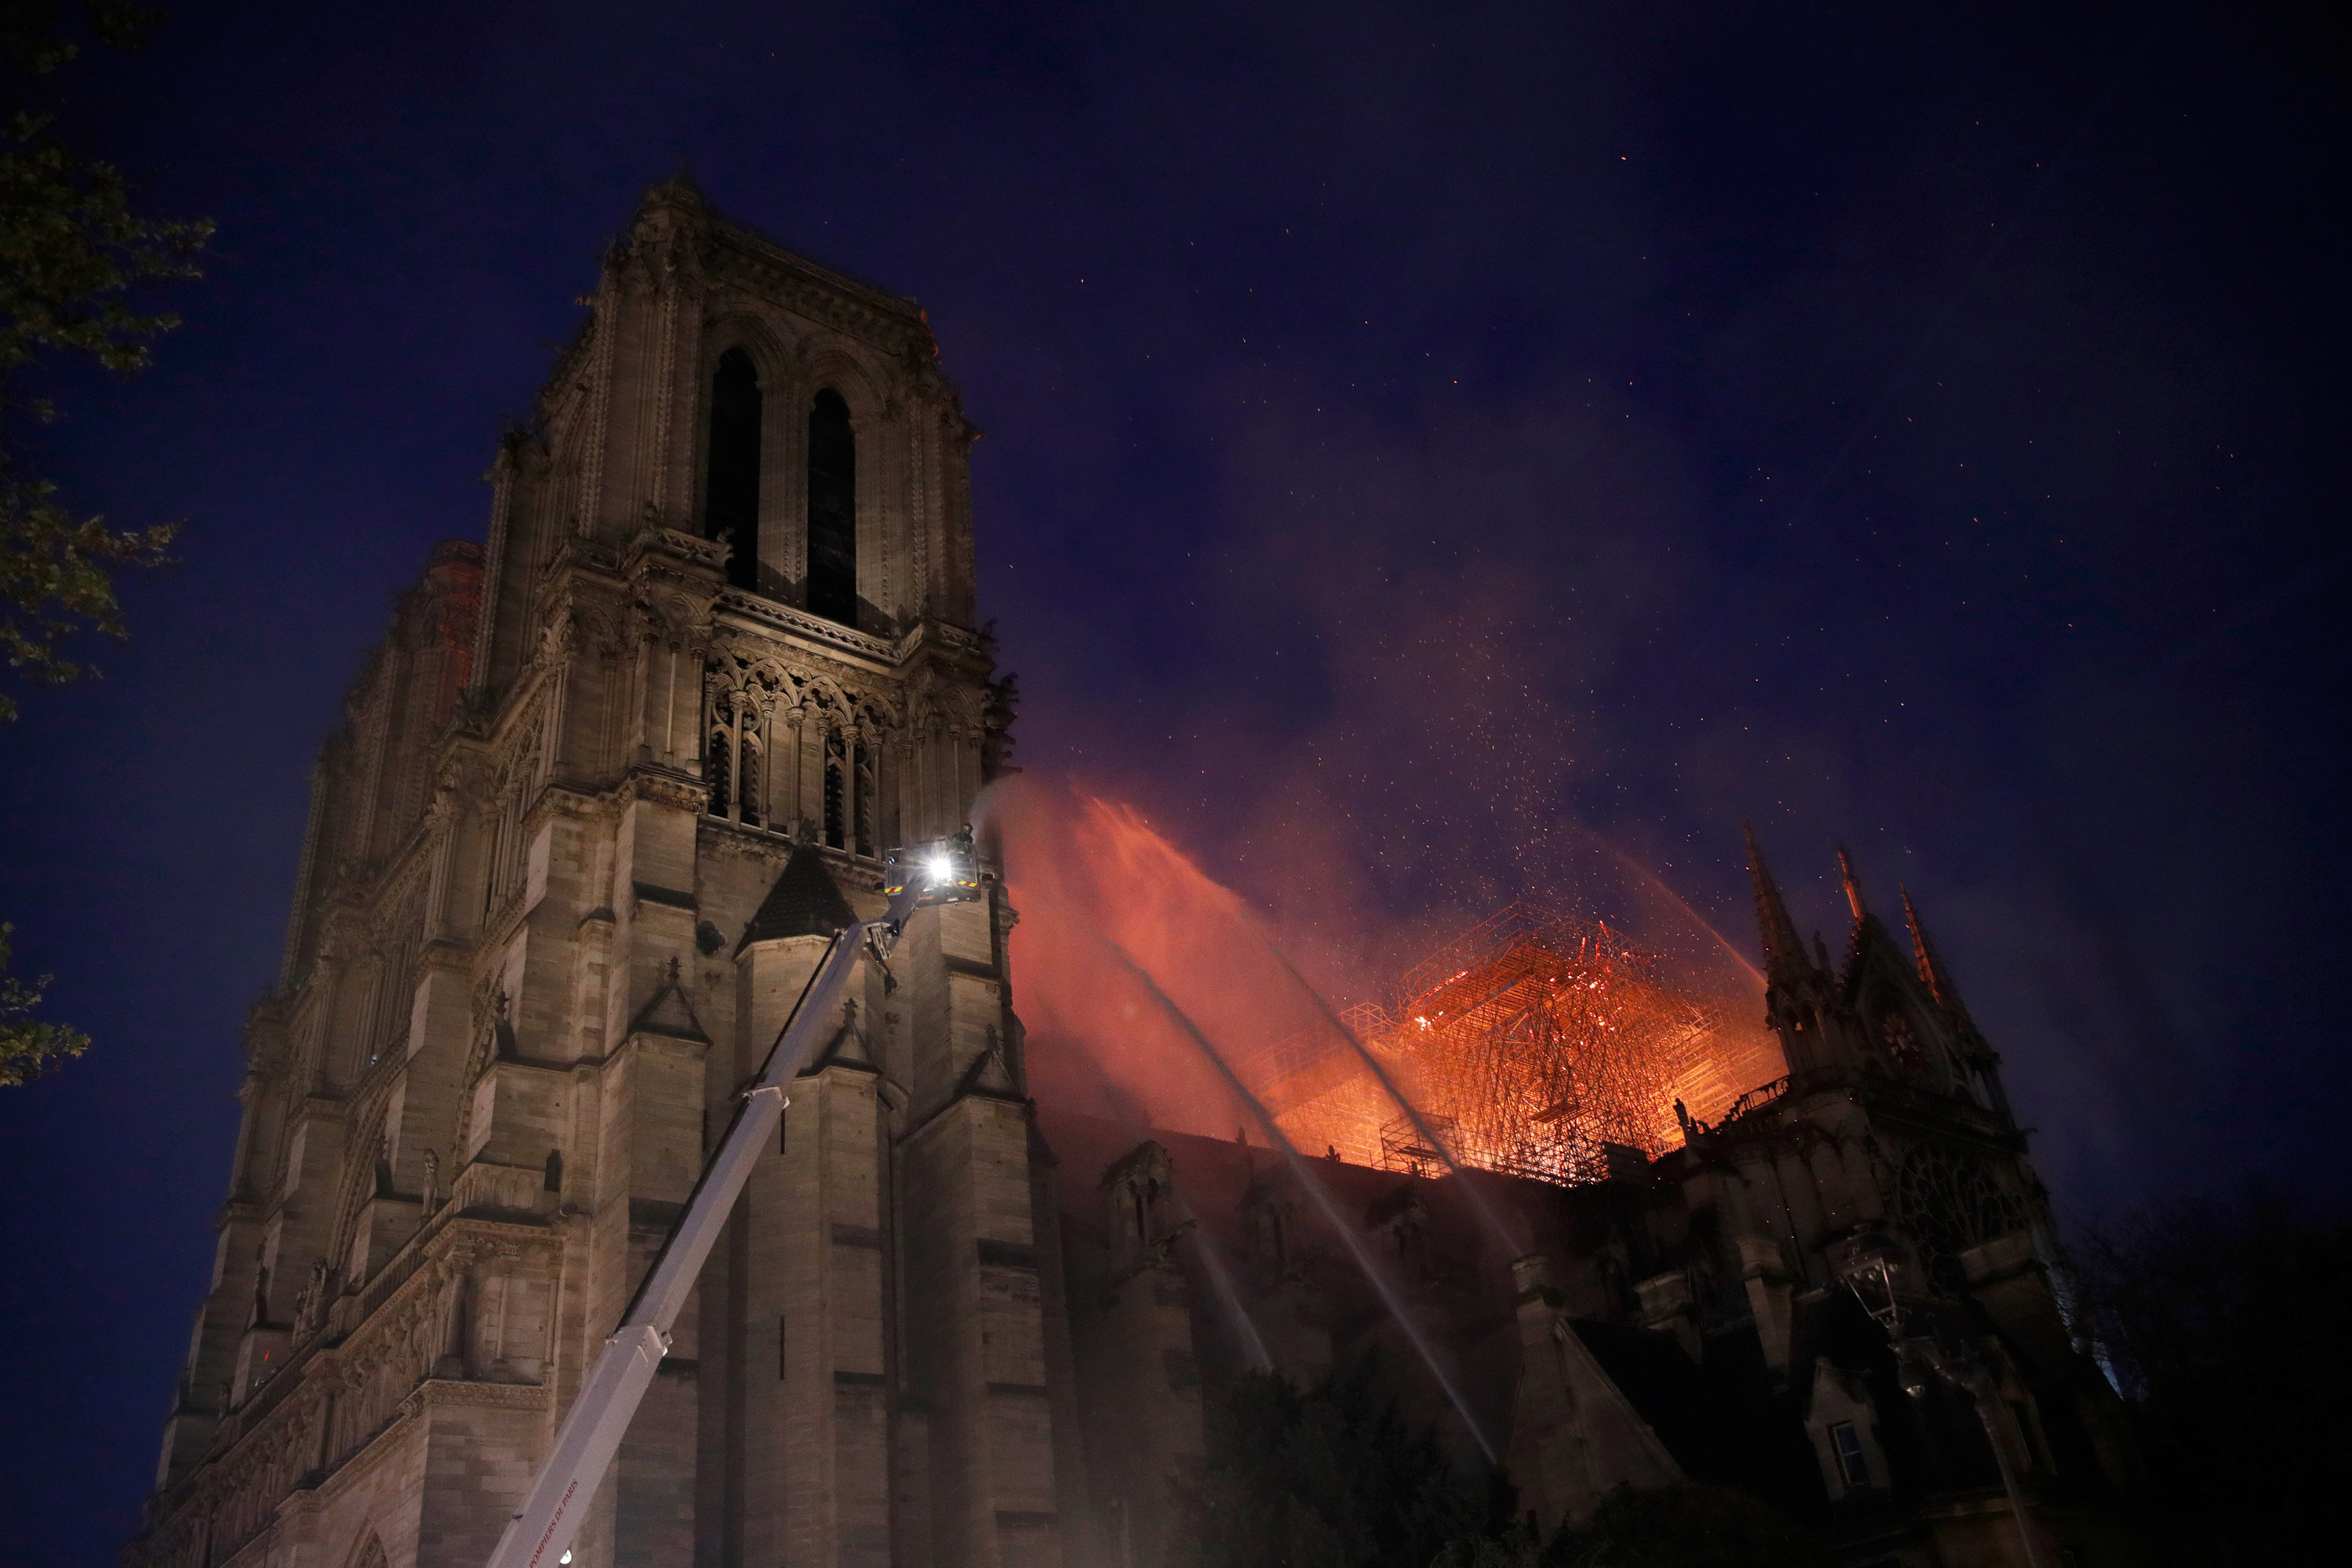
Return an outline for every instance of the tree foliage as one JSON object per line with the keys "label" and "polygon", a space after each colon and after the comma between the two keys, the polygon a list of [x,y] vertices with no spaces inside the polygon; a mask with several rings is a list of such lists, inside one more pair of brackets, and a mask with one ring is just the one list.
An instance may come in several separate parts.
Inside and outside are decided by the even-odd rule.
{"label": "tree foliage", "polygon": [[1584,1528],[1561,1530],[1546,1542],[1529,1518],[1449,1544],[1436,1558],[1432,1568],[1832,1568],[1832,1561],[1814,1538],[1765,1502],[1740,1490],[1709,1484],[1686,1483],[1654,1489],[1621,1488],[1605,1499]]}
{"label": "tree foliage", "polygon": [[2108,1231],[2090,1233],[2075,1249],[2088,1303],[2126,1390],[2138,1444],[2157,1496],[2168,1507],[2202,1518],[2214,1542],[2228,1542],[2224,1560],[2284,1561],[2326,1554],[2341,1527],[2336,1512],[2352,1479],[2352,1224],[2305,1220],[2260,1186],[2229,1198],[2190,1197],[2155,1207]]}
{"label": "tree foliage", "polygon": [[1545,1568],[1830,1568],[1831,1560],[1812,1536],[1760,1500],[1731,1488],[1693,1483],[1656,1489],[1622,1489],[1604,1499],[1587,1529],[1562,1531],[1545,1552]]}
{"label": "tree foliage", "polygon": [[1376,1368],[1369,1364],[1306,1390],[1278,1375],[1249,1374],[1207,1408],[1205,1458],[1177,1482],[1180,1518],[1172,1554],[1180,1568],[1830,1568],[1831,1561],[1811,1535],[1763,1501],[1734,1489],[1698,1484],[1612,1493],[1586,1525],[1544,1538],[1530,1518],[1517,1515],[1516,1490],[1499,1470],[1481,1483],[1450,1466],[1433,1427],[1412,1420],[1376,1394]]}
{"label": "tree foliage", "polygon": [[1486,1533],[1496,1525],[1486,1488],[1454,1472],[1433,1431],[1377,1396],[1370,1365],[1305,1389],[1276,1374],[1248,1374],[1207,1409],[1205,1458],[1177,1483],[1180,1518],[1172,1555],[1186,1568],[1426,1568],[1449,1542]]}
{"label": "tree foliage", "polygon": [[[129,184],[114,165],[76,149],[59,134],[58,78],[79,55],[77,30],[115,47],[135,47],[157,14],[119,0],[88,0],[70,9],[59,0],[0,0],[0,653],[16,679],[53,685],[95,673],[66,653],[68,639],[87,630],[119,638],[127,634],[113,582],[117,570],[163,562],[175,530],[170,523],[119,531],[100,516],[78,515],[58,499],[55,483],[32,470],[22,439],[25,427],[58,418],[55,401],[26,387],[26,377],[55,360],[86,360],[121,373],[145,367],[152,340],[179,325],[177,316],[140,307],[140,285],[195,275],[211,223],[160,220],[136,208]],[[8,977],[10,926],[0,923],[0,1084],[19,1084],[89,1043],[78,1030],[32,1018],[49,977],[29,984]],[[15,696],[0,689],[0,724],[18,715]]]}
{"label": "tree foliage", "polygon": [[[134,295],[142,282],[195,276],[211,223],[161,220],[139,211],[121,172],[59,139],[56,104],[57,75],[79,57],[67,6],[53,0],[5,0],[0,6],[0,651],[18,678],[56,685],[91,673],[61,651],[67,639],[82,629],[125,635],[112,576],[120,567],[160,563],[175,531],[171,524],[118,532],[99,517],[76,515],[58,501],[54,483],[28,471],[18,436],[23,422],[47,423],[58,414],[53,400],[24,391],[24,377],[51,355],[86,358],[111,371],[133,372],[149,363],[151,340],[180,324],[173,313],[139,308]],[[89,0],[78,11],[94,37],[116,47],[135,47],[156,14],[116,0]],[[16,700],[0,691],[0,722],[16,717]]]}
{"label": "tree foliage", "polygon": [[28,984],[9,975],[13,925],[0,921],[0,1086],[15,1086],[28,1082],[59,1062],[81,1054],[89,1043],[88,1036],[67,1026],[32,1017],[53,977],[45,974]]}

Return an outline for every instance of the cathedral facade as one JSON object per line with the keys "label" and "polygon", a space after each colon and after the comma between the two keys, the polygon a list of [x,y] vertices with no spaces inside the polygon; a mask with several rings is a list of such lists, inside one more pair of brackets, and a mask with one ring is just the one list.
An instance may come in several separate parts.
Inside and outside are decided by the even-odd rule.
{"label": "cathedral facade", "polygon": [[[916,304],[814,265],[718,217],[685,182],[656,187],[608,255],[583,329],[495,462],[488,545],[445,544],[406,599],[320,760],[280,985],[248,1021],[243,1118],[211,1278],[171,1406],[135,1568],[462,1568],[484,1562],[835,930],[881,908],[885,849],[954,831],[1003,758],[1011,705],[976,610],[966,420]],[[1402,1400],[1437,1422],[1465,1462],[1504,1461],[1544,1526],[1581,1520],[1612,1486],[1721,1479],[1806,1518],[1857,1565],[2119,1561],[2112,1518],[2132,1482],[2107,1390],[2054,1291],[2045,1209],[1987,1047],[1916,920],[1906,953],[1853,889],[1856,923],[1842,961],[1800,941],[1759,854],[1754,862],[1775,1029],[1790,1070],[1666,1155],[1576,1187],[1477,1172],[1396,1172],[1059,1113],[1029,1097],[1010,988],[1005,896],[919,911],[891,958],[855,982],[710,1260],[571,1555],[578,1568],[1163,1568],[1176,1526],[1169,1479],[1202,1451],[1203,1400],[1252,1367],[1307,1377],[1376,1354]]]}

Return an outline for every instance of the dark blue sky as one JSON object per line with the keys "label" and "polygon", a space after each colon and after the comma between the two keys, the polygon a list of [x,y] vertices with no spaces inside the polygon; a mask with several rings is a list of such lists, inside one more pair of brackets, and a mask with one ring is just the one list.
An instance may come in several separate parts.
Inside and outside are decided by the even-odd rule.
{"label": "dark blue sky", "polygon": [[2341,39],[2248,7],[1389,5],[1087,5],[945,13],[849,6],[181,7],[144,56],[79,68],[85,130],[167,211],[220,220],[212,276],[174,297],[188,322],[138,380],[75,379],[44,453],[73,499],[128,525],[184,517],[184,566],[127,588],[134,641],[102,652],[104,682],[33,695],[0,745],[0,915],[95,1049],[48,1083],[0,1095],[0,1562],[104,1563],[133,1521],[226,1187],[242,1013],[274,980],[313,753],[393,599],[443,536],[480,537],[494,436],[530,401],[638,192],[685,159],[721,210],[831,264],[922,298],[984,438],[974,458],[984,598],[1025,689],[1019,761],[1118,791],[1274,915],[1312,970],[1346,994],[1515,893],[1602,896],[1578,881],[1598,841],[1621,846],[1742,945],[1750,943],[1736,824],[1755,819],[1808,921],[1838,931],[1828,845],[1850,841],[1883,904],[1911,885],[1995,1042],[2063,1212],[2080,1220],[2260,1171],[2338,1201],[2346,679],[2346,82]]}

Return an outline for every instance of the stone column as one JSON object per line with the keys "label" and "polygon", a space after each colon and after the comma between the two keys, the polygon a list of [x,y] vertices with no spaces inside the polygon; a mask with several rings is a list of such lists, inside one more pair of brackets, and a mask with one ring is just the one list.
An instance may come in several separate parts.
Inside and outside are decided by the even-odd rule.
{"label": "stone column", "polygon": [[909,1385],[928,1396],[933,1521],[938,1568],[1058,1568],[1062,1556],[1038,1239],[1032,1208],[1028,1109],[1004,1062],[1003,982],[993,943],[993,900],[919,911],[901,945],[914,1037],[913,1129],[902,1145]]}

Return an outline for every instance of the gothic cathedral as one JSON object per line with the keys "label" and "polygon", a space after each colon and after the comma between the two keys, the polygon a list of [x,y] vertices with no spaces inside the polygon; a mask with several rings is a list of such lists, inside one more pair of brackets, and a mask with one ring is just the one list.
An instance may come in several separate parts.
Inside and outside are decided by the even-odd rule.
{"label": "gothic cathedral", "polygon": [[[722,222],[683,180],[655,188],[608,256],[583,329],[495,462],[488,547],[445,543],[404,601],[320,760],[280,985],[252,1014],[231,1187],[131,1568],[474,1568],[485,1561],[832,937],[880,909],[887,849],[956,831],[1004,758],[1011,700],[976,614],[966,423],[920,309]],[[1182,1537],[1170,1478],[1203,1454],[1205,1404],[1245,1373],[1372,1368],[1469,1473],[1500,1460],[1544,1529],[1587,1521],[1612,1488],[1713,1481],[1766,1498],[1858,1568],[2127,1563],[2136,1474],[2115,1396],[2067,1310],[2045,1203],[1987,1045],[1913,911],[1906,953],[1844,870],[1854,922],[1841,961],[1804,940],[1751,842],[1775,1071],[1682,1124],[1681,1147],[1610,1146],[1591,1180],[1344,1161],[1101,1120],[1030,1099],[1009,984],[1004,894],[917,911],[889,960],[853,982],[719,1242],[568,1561],[591,1568],[1169,1568]]]}

